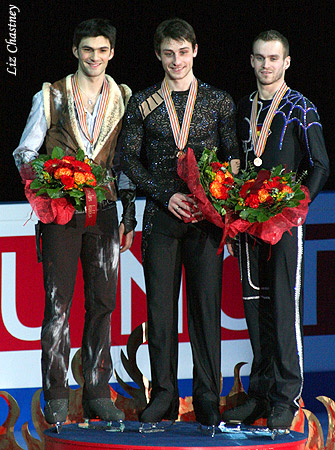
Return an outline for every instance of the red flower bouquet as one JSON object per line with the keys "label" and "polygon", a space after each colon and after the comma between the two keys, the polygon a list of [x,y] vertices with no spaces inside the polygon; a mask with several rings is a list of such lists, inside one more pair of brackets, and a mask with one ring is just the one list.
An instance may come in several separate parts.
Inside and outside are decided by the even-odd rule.
{"label": "red flower bouquet", "polygon": [[35,213],[43,223],[49,223],[54,222],[58,224],[65,224],[71,219],[75,211],[87,211],[87,218],[86,225],[94,225],[96,217],[97,204],[106,198],[106,195],[109,190],[107,186],[111,180],[105,176],[105,170],[101,167],[85,156],[84,152],[80,149],[77,151],[76,156],[69,156],[59,147],[55,147],[50,155],[41,155],[29,164],[32,170],[23,169],[25,173],[29,173],[31,179],[26,179],[25,192],[28,199]]}
{"label": "red flower bouquet", "polygon": [[[283,233],[294,226],[298,226],[304,223],[308,211],[309,195],[308,189],[301,185],[301,180],[296,180],[295,172],[286,172],[281,164],[271,170],[262,169],[257,172],[251,164],[247,169],[240,172],[238,176],[233,176],[228,163],[220,163],[217,158],[216,149],[211,150],[205,149],[198,163],[196,162],[192,148],[178,159],[178,174],[186,183],[198,202],[198,206],[206,219],[224,228],[224,236],[234,237],[240,232],[246,232],[270,244],[276,244],[280,239]],[[219,215],[221,223],[217,220]],[[210,203],[211,207],[206,203]]]}
{"label": "red flower bouquet", "polygon": [[[224,225],[222,218],[226,213],[227,202],[230,198],[226,194],[232,186],[229,169],[229,165],[220,163],[217,158],[216,153],[205,149],[198,165],[192,149],[188,148],[186,153],[182,153],[178,160],[178,174],[187,184],[189,189],[205,219],[224,229]],[[227,182],[225,175],[227,173]],[[222,176],[219,171],[225,176]]]}

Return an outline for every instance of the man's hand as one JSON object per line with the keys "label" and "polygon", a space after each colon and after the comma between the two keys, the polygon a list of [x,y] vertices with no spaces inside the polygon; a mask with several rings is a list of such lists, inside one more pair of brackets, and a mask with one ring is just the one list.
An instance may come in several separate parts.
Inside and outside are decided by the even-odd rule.
{"label": "man's hand", "polygon": [[133,242],[135,234],[135,233],[134,229],[126,234],[124,234],[125,229],[125,225],[121,222],[119,226],[119,231],[120,249],[120,253],[124,252],[130,248]]}
{"label": "man's hand", "polygon": [[231,242],[227,242],[226,244],[228,252],[231,256],[235,256],[232,244]]}
{"label": "man's hand", "polygon": [[168,210],[178,218],[178,219],[183,220],[183,217],[189,218],[192,217],[191,223],[195,223],[203,219],[202,214],[199,210],[195,201],[192,197],[178,192],[176,193],[170,198],[168,206]]}
{"label": "man's hand", "polygon": [[232,159],[230,162],[231,167],[233,175],[237,175],[239,173],[240,167],[240,160],[238,159]]}
{"label": "man's hand", "polygon": [[228,235],[226,239],[226,244],[228,252],[231,256],[237,257],[238,255],[238,251],[239,241],[236,239],[230,238]]}

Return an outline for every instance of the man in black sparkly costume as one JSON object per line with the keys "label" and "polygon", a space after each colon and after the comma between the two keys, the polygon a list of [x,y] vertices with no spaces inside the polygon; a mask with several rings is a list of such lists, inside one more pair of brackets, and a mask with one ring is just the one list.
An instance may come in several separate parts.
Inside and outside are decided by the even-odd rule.
{"label": "man in black sparkly costume", "polygon": [[[148,316],[148,340],[151,366],[152,390],[150,403],[140,416],[141,422],[158,422],[164,419],[174,419],[178,418],[179,400],[177,377],[178,343],[178,299],[183,265],[185,269],[187,299],[188,327],[193,356],[193,404],[197,420],[204,425],[217,425],[220,421],[219,405],[220,383],[220,317],[222,270],[222,255],[217,255],[223,231],[207,221],[201,221],[193,200],[187,196],[188,188],[177,175],[177,154],[186,147],[192,147],[198,160],[205,148],[218,147],[218,157],[223,161],[231,160],[236,170],[239,163],[239,152],[235,132],[235,106],[230,96],[225,92],[214,88],[196,79],[193,74],[193,59],[197,54],[198,48],[193,28],[184,20],[172,19],[159,24],[154,39],[156,57],[161,61],[165,74],[164,81],[134,95],[129,102],[122,133],[123,144],[122,159],[122,169],[146,196],[142,241],[142,255],[146,285]],[[192,214],[192,223],[184,223],[183,218]]]}
{"label": "man in black sparkly costume", "polygon": [[[253,353],[253,358],[247,403],[224,413],[222,418],[226,422],[238,422],[251,423],[261,417],[268,417],[267,424],[270,429],[290,427],[295,413],[298,409],[303,383],[303,342],[302,317],[303,251],[304,227],[300,225],[284,233],[280,241],[272,246],[245,233],[240,236],[239,262],[242,280],[244,307]],[[305,169],[308,175],[302,180],[310,192],[310,199],[314,199],[323,186],[329,174],[329,164],[319,117],[314,105],[300,93],[288,88],[284,81],[285,72],[290,65],[289,46],[287,39],[276,31],[271,30],[260,34],[254,41],[251,62],[257,81],[257,91],[239,102],[237,125],[244,152],[243,163],[244,168],[250,161],[260,168],[270,169],[280,164],[288,171],[300,173]]]}

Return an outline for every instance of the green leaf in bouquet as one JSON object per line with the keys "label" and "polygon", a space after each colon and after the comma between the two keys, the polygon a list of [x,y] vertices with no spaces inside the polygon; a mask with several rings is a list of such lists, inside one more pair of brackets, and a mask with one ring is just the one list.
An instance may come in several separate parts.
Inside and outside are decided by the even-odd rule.
{"label": "green leaf in bouquet", "polygon": [[47,188],[45,187],[43,187],[39,189],[35,195],[37,197],[47,193]]}
{"label": "green leaf in bouquet", "polygon": [[104,200],[106,199],[106,197],[107,191],[105,189],[101,188],[96,188],[95,190],[97,198],[97,202],[99,203]]}
{"label": "green leaf in bouquet", "polygon": [[290,200],[289,201],[285,206],[290,208],[298,206],[300,204],[300,200],[295,198],[294,198]]}
{"label": "green leaf in bouquet", "polygon": [[34,190],[35,189],[39,189],[45,184],[43,183],[37,178],[35,178],[30,185],[30,188]]}
{"label": "green leaf in bouquet", "polygon": [[280,175],[283,169],[283,167],[281,164],[277,166],[271,171],[271,176],[272,178],[277,176],[281,176]]}
{"label": "green leaf in bouquet", "polygon": [[73,197],[74,201],[74,206],[77,211],[84,211],[84,205],[80,197]]}
{"label": "green leaf in bouquet", "polygon": [[61,186],[53,189],[48,188],[47,187],[46,192],[50,198],[59,198],[63,196],[62,189],[62,187]]}
{"label": "green leaf in bouquet", "polygon": [[52,151],[51,156],[52,159],[60,159],[64,157],[65,155],[65,153],[63,149],[57,146],[55,146]]}
{"label": "green leaf in bouquet", "polygon": [[246,207],[242,205],[243,204],[237,203],[235,206],[235,210],[236,212],[241,211]]}
{"label": "green leaf in bouquet", "polygon": [[222,205],[222,207],[220,213],[221,217],[222,216],[226,215],[227,211]]}
{"label": "green leaf in bouquet", "polygon": [[85,158],[85,154],[83,150],[79,148],[76,153],[76,159],[82,162],[83,162]]}
{"label": "green leaf in bouquet", "polygon": [[73,190],[69,191],[69,195],[74,198],[77,199],[75,198],[80,198],[85,196],[85,195],[84,191],[82,191],[78,189],[71,189]]}
{"label": "green leaf in bouquet", "polygon": [[304,199],[305,197],[305,193],[301,190],[299,190],[299,191],[295,193],[294,198],[294,199],[299,200],[299,201]]}
{"label": "green leaf in bouquet", "polygon": [[46,154],[40,154],[39,157],[31,161],[31,165],[34,167],[36,166],[40,167],[43,167],[44,163],[50,159],[51,159],[50,155]]}
{"label": "green leaf in bouquet", "polygon": [[259,210],[257,214],[257,221],[260,222],[264,222],[268,220],[271,216],[271,215],[268,211],[264,210]]}
{"label": "green leaf in bouquet", "polygon": [[291,171],[290,173],[287,173],[283,174],[282,179],[288,183],[290,186],[294,181],[294,175]]}
{"label": "green leaf in bouquet", "polygon": [[209,165],[207,168],[206,166],[204,173],[205,171],[206,176],[208,177],[210,181],[213,181],[215,179],[215,175],[211,167]]}
{"label": "green leaf in bouquet", "polygon": [[249,214],[250,216],[250,211],[248,210],[242,210],[239,214],[239,216],[241,219],[248,220]]}
{"label": "green leaf in bouquet", "polygon": [[97,180],[97,182],[102,180],[104,173],[105,175],[105,170],[99,165],[93,164],[91,167],[92,172],[95,177]]}
{"label": "green leaf in bouquet", "polygon": [[40,160],[40,158],[36,159],[31,162],[32,169],[33,168],[37,174],[39,174],[43,171],[43,167],[46,160]]}

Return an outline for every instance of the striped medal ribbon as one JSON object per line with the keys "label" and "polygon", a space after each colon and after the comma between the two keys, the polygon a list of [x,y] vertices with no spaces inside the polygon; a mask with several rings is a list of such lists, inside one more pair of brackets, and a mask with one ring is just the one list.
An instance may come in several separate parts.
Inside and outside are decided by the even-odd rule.
{"label": "striped medal ribbon", "polygon": [[276,93],[272,101],[269,109],[267,113],[260,132],[259,137],[257,134],[257,115],[258,95],[258,91],[253,100],[252,106],[251,117],[251,133],[255,156],[254,163],[255,166],[262,166],[262,159],[260,158],[264,151],[267,140],[270,127],[278,106],[283,97],[288,89],[288,87],[284,81],[280,88]]}
{"label": "striped medal ribbon", "polygon": [[[197,79],[193,77],[189,92],[184,114],[181,129],[180,126],[175,108],[167,82],[165,78],[164,79],[161,86],[161,89],[165,103],[167,109],[172,130],[174,138],[177,148],[181,151],[185,148],[187,141],[189,133],[190,125],[192,116],[197,93],[197,89],[198,85]],[[180,152],[178,152],[178,157]]]}
{"label": "striped medal ribbon", "polygon": [[102,124],[106,109],[109,95],[109,86],[105,77],[102,89],[102,95],[97,116],[94,126],[93,137],[91,137],[88,130],[85,111],[79,88],[76,75],[74,75],[71,80],[72,88],[80,125],[83,132],[86,137],[90,142],[93,146],[95,144],[98,138]]}

